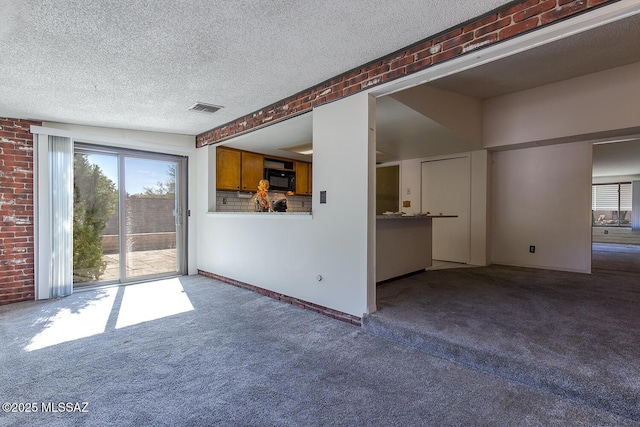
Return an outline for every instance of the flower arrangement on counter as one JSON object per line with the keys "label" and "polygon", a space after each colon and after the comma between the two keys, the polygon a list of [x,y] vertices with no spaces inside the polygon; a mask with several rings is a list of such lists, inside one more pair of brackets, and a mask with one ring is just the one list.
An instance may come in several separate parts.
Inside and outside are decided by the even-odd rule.
{"label": "flower arrangement on counter", "polygon": [[260,212],[269,212],[271,207],[270,204],[270,199],[268,193],[269,185],[269,181],[264,179],[259,181],[257,191],[255,198],[255,211]]}

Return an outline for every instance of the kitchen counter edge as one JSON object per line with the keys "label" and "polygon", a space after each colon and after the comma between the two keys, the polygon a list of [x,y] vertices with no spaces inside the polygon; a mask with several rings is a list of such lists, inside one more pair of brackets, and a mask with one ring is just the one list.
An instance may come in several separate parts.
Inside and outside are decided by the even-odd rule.
{"label": "kitchen counter edge", "polygon": [[395,220],[418,219],[423,219],[444,218],[457,218],[457,215],[404,215],[400,216],[380,215],[376,215],[376,220]]}

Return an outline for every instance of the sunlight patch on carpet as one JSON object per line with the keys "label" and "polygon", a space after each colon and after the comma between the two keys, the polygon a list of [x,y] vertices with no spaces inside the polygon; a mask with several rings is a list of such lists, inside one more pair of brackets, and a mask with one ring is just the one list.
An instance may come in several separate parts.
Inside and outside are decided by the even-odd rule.
{"label": "sunlight patch on carpet", "polygon": [[183,288],[178,278],[163,280],[127,286],[124,291],[124,295],[116,324],[116,329],[122,328],[194,310],[192,303]]}
{"label": "sunlight patch on carpet", "polygon": [[31,340],[25,348],[26,351],[32,351],[59,344],[99,334],[104,333],[115,299],[117,292],[117,287],[102,290],[96,294],[96,298],[84,302],[78,307],[62,308],[53,316],[45,321],[49,323],[37,334]]}

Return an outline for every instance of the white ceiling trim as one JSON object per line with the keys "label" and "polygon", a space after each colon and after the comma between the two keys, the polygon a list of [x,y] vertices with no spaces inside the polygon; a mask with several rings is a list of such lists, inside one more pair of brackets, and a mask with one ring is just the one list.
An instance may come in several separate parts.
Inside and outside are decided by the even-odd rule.
{"label": "white ceiling trim", "polygon": [[196,147],[184,147],[172,145],[160,145],[154,143],[126,138],[117,137],[59,129],[55,128],[32,125],[30,128],[31,133],[35,135],[46,135],[70,138],[74,141],[96,145],[107,145],[115,147],[133,149],[151,152],[157,152],[160,146],[163,153],[179,155],[191,155],[195,153]]}

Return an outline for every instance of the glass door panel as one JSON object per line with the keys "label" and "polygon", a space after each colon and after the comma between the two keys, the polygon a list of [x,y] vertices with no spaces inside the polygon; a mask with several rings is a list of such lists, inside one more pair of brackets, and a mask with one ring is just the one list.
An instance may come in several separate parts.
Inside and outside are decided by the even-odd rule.
{"label": "glass door panel", "polygon": [[179,272],[176,218],[177,202],[176,179],[179,167],[178,161],[133,157],[124,157],[124,206],[125,226],[123,232],[124,253],[126,258],[125,279]]}
{"label": "glass door panel", "polygon": [[76,286],[88,283],[97,283],[117,281],[120,275],[120,253],[118,215],[119,210],[118,189],[118,158],[115,154],[97,153],[78,150],[74,153],[74,207],[73,230],[73,281]]}

